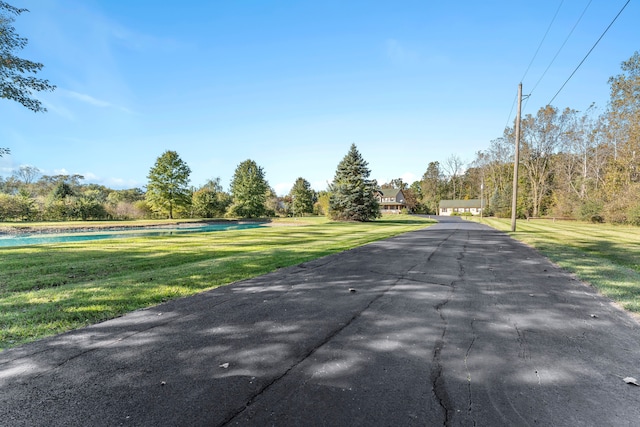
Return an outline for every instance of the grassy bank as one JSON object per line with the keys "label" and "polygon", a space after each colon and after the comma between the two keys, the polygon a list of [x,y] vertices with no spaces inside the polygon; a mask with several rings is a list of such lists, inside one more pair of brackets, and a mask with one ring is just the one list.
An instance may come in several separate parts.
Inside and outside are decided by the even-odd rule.
{"label": "grassy bank", "polygon": [[0,350],[9,347],[118,316],[124,313],[175,298],[186,296],[326,255],[338,252],[391,236],[428,226],[431,222],[422,218],[403,216],[392,216],[368,223],[334,223],[322,218],[293,220],[273,226],[254,229],[157,237],[116,239],[88,242],[0,248]]}
{"label": "grassy bank", "polygon": [[640,315],[640,227],[619,226],[570,221],[534,220],[517,222],[516,232],[512,233],[510,219],[483,218],[482,222],[499,230],[507,232],[513,237],[535,248],[561,267],[573,273],[582,280],[595,286],[601,293],[617,302],[627,310]]}

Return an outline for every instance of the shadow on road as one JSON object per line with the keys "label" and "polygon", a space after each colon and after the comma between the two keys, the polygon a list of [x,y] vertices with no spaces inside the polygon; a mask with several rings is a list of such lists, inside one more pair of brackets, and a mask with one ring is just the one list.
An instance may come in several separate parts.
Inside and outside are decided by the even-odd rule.
{"label": "shadow on road", "polygon": [[11,425],[535,425],[629,425],[640,418],[640,394],[621,380],[627,375],[640,375],[640,342],[637,323],[529,248],[488,227],[455,219],[444,219],[439,225],[289,268],[237,284],[130,314],[120,318],[0,353],[0,417]]}

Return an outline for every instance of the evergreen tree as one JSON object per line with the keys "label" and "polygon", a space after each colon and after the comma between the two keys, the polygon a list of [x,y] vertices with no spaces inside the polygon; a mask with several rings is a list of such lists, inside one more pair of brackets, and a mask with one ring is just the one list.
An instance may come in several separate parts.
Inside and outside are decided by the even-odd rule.
{"label": "evergreen tree", "polygon": [[303,178],[299,177],[296,181],[290,192],[292,212],[294,216],[300,216],[306,213],[312,213],[314,204],[315,194],[309,182]]}
{"label": "evergreen tree", "polygon": [[158,158],[155,164],[150,170],[148,177],[149,183],[147,187],[146,199],[153,210],[168,214],[168,218],[172,219],[176,209],[185,208],[188,206],[191,200],[191,192],[188,186],[191,171],[187,164],[180,158],[177,152],[173,151],[167,150]]}
{"label": "evergreen tree", "polygon": [[229,215],[246,218],[253,218],[265,216],[267,212],[266,206],[267,194],[270,189],[265,177],[263,169],[257,165],[255,161],[248,159],[241,163],[236,169],[231,184],[231,192],[233,199],[233,203],[229,210]]}
{"label": "evergreen tree", "polygon": [[352,144],[348,153],[338,165],[334,179],[330,187],[329,214],[330,218],[337,220],[368,221],[381,216],[379,205],[374,195],[377,185],[377,181],[368,179],[371,171],[367,168],[368,163],[363,159],[355,144]]}

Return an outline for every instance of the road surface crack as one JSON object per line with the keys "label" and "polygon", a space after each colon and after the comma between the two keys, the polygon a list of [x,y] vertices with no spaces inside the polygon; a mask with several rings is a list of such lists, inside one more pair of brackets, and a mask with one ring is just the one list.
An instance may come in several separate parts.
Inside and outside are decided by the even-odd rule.
{"label": "road surface crack", "polygon": [[519,329],[517,323],[514,323],[514,327],[516,331],[518,336],[517,340],[520,346],[519,357],[526,360],[530,360],[531,358],[529,347],[528,343],[525,336],[525,331]]}
{"label": "road surface crack", "polygon": [[445,338],[448,326],[448,322],[441,309],[451,300],[451,295],[455,290],[453,283],[447,299],[434,306],[439,315],[443,324],[442,334],[435,344],[432,360],[430,380],[434,394],[440,406],[444,412],[444,420],[443,424],[445,427],[450,425],[454,409],[453,408],[447,391],[443,373],[443,367],[441,357],[442,350],[445,344]]}
{"label": "road surface crack", "polygon": [[476,423],[472,415],[473,411],[472,388],[472,381],[471,374],[470,370],[468,366],[468,359],[471,352],[473,346],[477,338],[474,327],[474,323],[475,319],[471,321],[471,328],[473,335],[471,342],[466,352],[464,361],[465,365],[465,368],[467,372],[468,390],[468,413],[470,420],[471,418],[475,427]]}
{"label": "road surface crack", "polygon": [[237,417],[250,407],[256,400],[303,362],[314,354],[319,349],[330,341],[341,332],[355,321],[377,301],[396,285],[402,279],[397,279],[394,283],[390,285],[383,291],[377,295],[362,309],[353,314],[353,316],[345,322],[338,325],[338,327],[331,331],[320,341],[316,345],[309,349],[281,374],[273,378],[265,384],[252,395],[243,406],[238,408],[228,415],[218,426],[222,427],[228,425]]}
{"label": "road surface crack", "polygon": [[427,263],[429,260],[430,262],[432,258],[444,243],[448,241],[456,232],[456,230],[455,230],[451,232],[446,238],[442,239],[434,249],[432,253],[427,257]]}

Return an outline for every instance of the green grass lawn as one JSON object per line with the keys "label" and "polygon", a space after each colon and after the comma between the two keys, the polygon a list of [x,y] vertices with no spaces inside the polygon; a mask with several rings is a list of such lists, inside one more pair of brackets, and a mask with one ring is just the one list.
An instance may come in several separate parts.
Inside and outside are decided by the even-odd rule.
{"label": "green grass lawn", "polygon": [[600,292],[618,303],[627,310],[637,315],[640,314],[640,227],[620,226],[571,221],[533,220],[532,221],[518,220],[515,233],[511,232],[511,221],[507,219],[483,218],[482,222],[499,230],[506,232],[515,238],[535,248],[564,269],[573,273],[582,280],[595,286]]}
{"label": "green grass lawn", "polygon": [[330,222],[323,218],[290,219],[274,227],[144,238],[123,238],[88,242],[0,248],[0,350],[121,315],[127,312],[259,275],[326,255],[342,251],[374,241],[430,225],[432,221],[423,218],[404,216],[388,216],[376,221],[365,223],[346,223]]}

